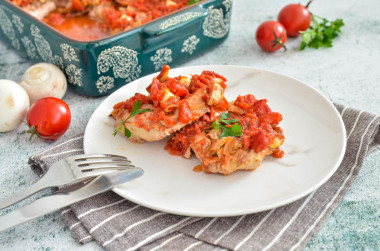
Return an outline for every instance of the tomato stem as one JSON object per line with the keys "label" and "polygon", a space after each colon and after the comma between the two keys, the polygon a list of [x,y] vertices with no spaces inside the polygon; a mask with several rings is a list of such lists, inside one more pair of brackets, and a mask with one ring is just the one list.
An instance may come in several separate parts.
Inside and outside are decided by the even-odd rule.
{"label": "tomato stem", "polygon": [[314,1],[312,0],[310,0],[305,6],[306,9],[308,9],[310,4]]}
{"label": "tomato stem", "polygon": [[28,124],[29,128],[26,132],[31,134],[29,138],[29,141],[31,141],[35,134],[38,138],[49,140],[54,139],[54,137],[58,135],[58,133],[56,133],[52,134],[54,135],[48,136],[43,136],[39,134],[35,126],[29,126]]}
{"label": "tomato stem", "polygon": [[278,37],[274,29],[273,28],[273,32],[275,39],[273,40],[268,42],[266,46],[268,49],[268,46],[272,44],[272,48],[277,47],[275,46],[280,45],[283,49],[284,47],[284,51],[287,51],[287,47],[285,45],[281,40],[285,35],[284,33],[279,39]]}
{"label": "tomato stem", "polygon": [[30,133],[31,134],[29,138],[29,141],[31,141],[34,135],[40,136],[39,135],[36,128],[34,127],[36,126],[29,126],[29,130],[28,128],[27,133]]}
{"label": "tomato stem", "polygon": [[287,51],[287,47],[285,45],[281,40],[285,35],[284,33],[280,38],[278,38],[277,42],[283,49],[284,47],[284,51]]}

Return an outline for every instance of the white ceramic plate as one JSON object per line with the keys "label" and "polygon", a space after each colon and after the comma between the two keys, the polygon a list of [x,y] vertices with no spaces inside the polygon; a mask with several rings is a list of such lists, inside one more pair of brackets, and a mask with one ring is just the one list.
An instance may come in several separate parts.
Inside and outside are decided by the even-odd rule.
{"label": "white ceramic plate", "polygon": [[170,76],[199,74],[204,70],[212,70],[226,77],[228,86],[225,95],[228,100],[234,100],[238,95],[253,94],[259,99],[266,98],[272,110],[282,113],[284,119],[280,124],[284,131],[285,141],[282,148],[286,153],[281,160],[268,156],[256,171],[239,171],[227,176],[193,171],[193,167],[201,163],[194,157],[188,160],[178,156],[173,156],[163,149],[167,139],[158,142],[139,144],[131,143],[121,135],[113,136],[113,119],[108,116],[112,110],[113,105],[132,96],[137,92],[146,93],[145,89],[150,83],[154,74],[139,79],[121,88],[108,97],[96,110],[90,119],[85,132],[84,141],[84,153],[109,153],[127,156],[135,165],[144,169],[144,175],[138,179],[115,188],[115,192],[129,200],[144,206],[161,211],[182,215],[211,217],[239,215],[267,210],[292,202],[312,192],[329,179],[339,166],[345,152],[346,140],[344,124],[334,106],[320,93],[306,84],[292,78],[272,72],[253,68],[237,66],[196,66],[170,70]]}

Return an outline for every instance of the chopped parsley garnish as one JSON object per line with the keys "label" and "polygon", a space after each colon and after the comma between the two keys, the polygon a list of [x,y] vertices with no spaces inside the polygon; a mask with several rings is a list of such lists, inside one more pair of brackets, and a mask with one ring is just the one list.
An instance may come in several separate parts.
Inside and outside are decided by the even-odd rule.
{"label": "chopped parsley garnish", "polygon": [[196,3],[203,1],[201,0],[189,0],[187,3],[187,5],[192,5]]}
{"label": "chopped parsley garnish", "polygon": [[[312,25],[310,25],[309,29],[303,32],[300,32],[302,37],[302,42],[298,50],[304,50],[307,46],[312,48],[317,49],[321,47],[332,47],[332,40],[340,34],[341,32],[340,28],[345,25],[342,19],[337,19],[334,21],[329,21],[325,18],[320,17],[312,14]],[[318,22],[317,18],[321,20],[321,22]]]}
{"label": "chopped parsley garnish", "polygon": [[115,130],[113,134],[115,136],[122,127],[124,127],[124,134],[127,138],[131,137],[131,132],[125,127],[125,123],[127,122],[129,118],[133,117],[138,114],[145,112],[152,112],[152,110],[150,109],[139,109],[141,105],[141,104],[140,100],[137,100],[133,105],[130,115],[123,121],[124,120],[120,119],[121,123]]}
{"label": "chopped parsley garnish", "polygon": [[216,120],[212,123],[213,128],[216,130],[222,129],[222,133],[219,138],[230,136],[234,137],[243,135],[242,134],[242,130],[241,126],[236,122],[240,121],[236,119],[228,119],[230,118],[230,114],[223,112],[221,116]]}

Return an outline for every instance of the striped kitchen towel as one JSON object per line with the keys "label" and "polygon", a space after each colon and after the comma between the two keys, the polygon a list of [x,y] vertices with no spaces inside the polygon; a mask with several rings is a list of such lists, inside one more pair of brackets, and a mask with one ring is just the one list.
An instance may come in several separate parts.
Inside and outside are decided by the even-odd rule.
{"label": "striped kitchen towel", "polygon": [[[80,244],[95,240],[108,250],[191,250],[223,250],[227,249],[236,250],[301,250],[311,238],[321,227],[341,201],[358,174],[363,162],[364,156],[380,144],[380,117],[369,113],[341,106],[335,105],[341,115],[345,124],[348,139],[346,152],[343,160],[335,174],[321,187],[307,196],[292,203],[275,209],[254,214],[233,217],[203,218],[180,216],[152,210],[131,202],[112,192],[101,194],[72,205],[61,212],[67,225]],[[78,136],[29,158],[32,169],[39,174],[44,173],[55,162],[68,156],[83,153],[83,136]]]}

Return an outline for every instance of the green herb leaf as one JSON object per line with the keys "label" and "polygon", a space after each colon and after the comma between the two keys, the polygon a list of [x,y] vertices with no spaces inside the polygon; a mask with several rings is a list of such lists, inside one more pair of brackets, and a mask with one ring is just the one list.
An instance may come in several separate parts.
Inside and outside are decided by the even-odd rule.
{"label": "green herb leaf", "polygon": [[217,119],[220,120],[225,120],[230,118],[230,114],[229,113],[223,112],[222,115]]}
{"label": "green herb leaf", "polygon": [[127,138],[131,137],[131,133],[129,129],[125,128],[124,129],[124,134]]}
{"label": "green herb leaf", "polygon": [[189,0],[187,3],[188,7],[190,5],[192,5],[196,3],[203,1],[201,0]]}
{"label": "green herb leaf", "polygon": [[127,138],[131,137],[131,134],[130,130],[127,129],[124,124],[126,123],[128,119],[137,115],[138,114],[145,112],[151,112],[154,110],[148,109],[139,109],[141,105],[141,104],[140,100],[137,100],[133,105],[130,115],[123,121],[124,120],[119,120],[121,121],[120,125],[116,128],[113,134],[115,136],[117,135],[118,131],[122,128],[124,128],[124,134]]}
{"label": "green herb leaf", "polygon": [[118,132],[124,125],[123,121],[121,118],[120,121],[121,122],[117,128],[115,130],[113,134],[115,136],[116,136]]}
{"label": "green herb leaf", "polygon": [[213,128],[216,130],[222,129],[222,133],[219,138],[221,138],[229,136],[238,136],[242,135],[242,130],[241,126],[236,122],[240,121],[236,119],[228,119],[230,118],[230,114],[223,112],[221,116],[216,120],[212,123]]}
{"label": "green herb leaf", "polygon": [[127,119],[131,118],[129,117],[134,117],[136,115],[140,113],[151,111],[153,110],[147,109],[139,109],[141,105],[141,104],[140,100],[137,100],[134,104],[132,108],[131,112]]}
{"label": "green herb leaf", "polygon": [[[307,46],[312,48],[317,49],[321,47],[324,47],[328,48],[333,46],[333,39],[338,36],[341,32],[341,27],[345,25],[342,19],[337,19],[334,21],[330,21],[324,18],[319,17],[315,15],[312,15],[312,24],[309,29],[301,33],[302,41],[299,50],[304,50]],[[321,20],[320,22],[317,20]]]}
{"label": "green herb leaf", "polygon": [[220,128],[220,124],[215,121],[212,123],[212,125],[215,130],[219,130]]}
{"label": "green herb leaf", "polygon": [[222,133],[220,137],[221,138],[229,136],[237,137],[242,135],[242,130],[241,126],[237,123],[235,123],[232,127],[222,126]]}

